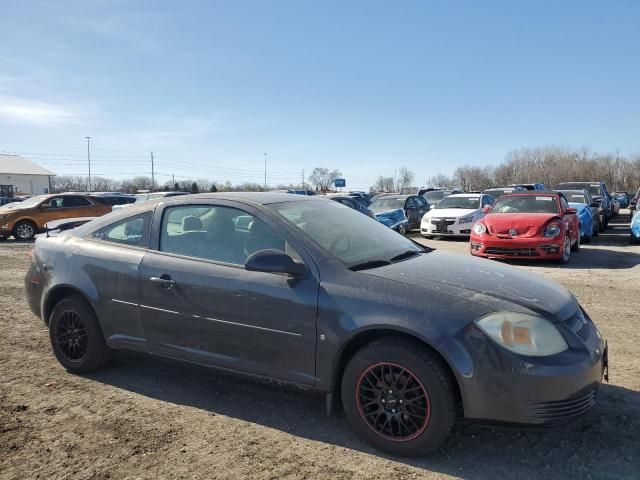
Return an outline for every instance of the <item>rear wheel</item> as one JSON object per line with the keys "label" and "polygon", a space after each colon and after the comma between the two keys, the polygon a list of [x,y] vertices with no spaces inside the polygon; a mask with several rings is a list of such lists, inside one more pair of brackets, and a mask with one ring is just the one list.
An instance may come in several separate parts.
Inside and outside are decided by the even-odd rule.
{"label": "rear wheel", "polygon": [[596,217],[593,228],[592,236],[595,237],[599,235],[600,228],[600,224],[599,217]]}
{"label": "rear wheel", "polygon": [[423,455],[437,449],[448,435],[456,419],[456,397],[453,381],[446,367],[437,356],[425,348],[413,342],[398,339],[377,341],[366,346],[356,353],[347,366],[342,379],[342,401],[348,421],[359,436],[377,449],[396,455],[407,456]]}
{"label": "rear wheel", "polygon": [[69,371],[75,373],[83,373],[95,370],[106,364],[110,360],[111,352],[106,344],[96,316],[92,309],[82,297],[75,295],[62,300],[54,307],[49,320],[49,327],[50,339],[54,353],[59,362]]}
{"label": "rear wheel", "polygon": [[606,219],[604,215],[599,217],[599,232],[604,232],[606,229]]}
{"label": "rear wheel", "polygon": [[13,235],[17,240],[24,241],[32,240],[35,236],[37,232],[37,227],[32,221],[28,220],[22,220],[15,224],[13,231]]}

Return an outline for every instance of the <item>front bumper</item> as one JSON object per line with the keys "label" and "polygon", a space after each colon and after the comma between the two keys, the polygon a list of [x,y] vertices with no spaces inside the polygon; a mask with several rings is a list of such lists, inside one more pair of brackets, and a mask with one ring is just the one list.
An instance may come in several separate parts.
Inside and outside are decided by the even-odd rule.
{"label": "front bumper", "polygon": [[584,413],[596,403],[599,386],[608,369],[607,346],[592,322],[587,319],[587,324],[575,330],[567,324],[557,324],[571,347],[567,351],[548,357],[526,357],[509,352],[492,341],[474,324],[464,331],[459,338],[450,340],[441,346],[449,361],[453,360],[462,398],[465,417],[482,421],[542,425],[550,425],[564,423]]}
{"label": "front bumper", "polygon": [[421,222],[420,231],[421,235],[425,237],[435,237],[439,236],[446,237],[468,237],[470,236],[473,223],[469,222],[461,224],[458,223],[459,219],[455,218],[449,219],[426,219]]}
{"label": "front bumper", "polygon": [[486,234],[481,235],[471,235],[470,242],[470,251],[472,255],[488,258],[508,259],[549,260],[557,260],[561,258],[563,253],[563,245],[564,237],[561,235],[551,239],[543,237],[520,238],[516,237],[510,238],[500,238]]}

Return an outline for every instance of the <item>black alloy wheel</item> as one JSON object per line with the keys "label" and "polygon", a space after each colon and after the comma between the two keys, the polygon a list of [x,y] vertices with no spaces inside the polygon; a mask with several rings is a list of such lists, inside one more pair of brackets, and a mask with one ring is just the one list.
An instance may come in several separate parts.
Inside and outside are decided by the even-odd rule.
{"label": "black alloy wheel", "polygon": [[373,431],[386,438],[395,441],[406,441],[417,437],[424,431],[429,421],[430,413],[430,401],[425,387],[415,374],[406,368],[392,363],[381,362],[371,366],[361,374],[357,387],[357,402],[359,412]]}
{"label": "black alloy wheel", "polygon": [[56,341],[62,353],[71,361],[79,361],[87,354],[88,346],[88,333],[87,328],[82,318],[75,312],[71,310],[67,310],[62,313],[56,325],[55,333]]}
{"label": "black alloy wheel", "polygon": [[457,418],[459,403],[454,378],[449,368],[439,356],[425,345],[410,339],[399,337],[388,337],[365,345],[352,356],[343,372],[341,384],[341,399],[347,419],[354,430],[362,439],[381,451],[400,456],[422,456],[437,449],[448,435]]}
{"label": "black alloy wheel", "polygon": [[83,373],[98,369],[109,361],[112,352],[107,346],[97,318],[92,308],[84,298],[79,295],[74,295],[63,299],[55,305],[49,318],[49,334],[52,348],[57,359],[68,371],[75,373]]}

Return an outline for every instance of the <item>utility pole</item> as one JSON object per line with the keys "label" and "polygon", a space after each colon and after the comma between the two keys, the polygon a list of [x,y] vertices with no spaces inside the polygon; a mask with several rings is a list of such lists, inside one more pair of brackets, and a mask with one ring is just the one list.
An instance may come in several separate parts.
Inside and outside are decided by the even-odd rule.
{"label": "utility pole", "polygon": [[91,170],[90,149],[90,141],[91,137],[90,136],[86,136],[87,142],[87,150],[88,170],[88,191],[90,192],[92,191],[91,184]]}
{"label": "utility pole", "polygon": [[397,191],[397,184],[396,169],[394,169],[394,186],[393,184],[394,193],[398,192]]}
{"label": "utility pole", "polygon": [[302,190],[305,190],[305,184],[304,173],[304,169],[302,169]]}
{"label": "utility pole", "polygon": [[151,174],[152,180],[151,189],[152,193],[155,189],[155,181],[154,162],[154,158],[152,150],[151,152]]}
{"label": "utility pole", "polygon": [[266,192],[267,188],[267,154],[265,151],[264,156],[264,189]]}
{"label": "utility pole", "polygon": [[172,174],[172,188],[174,188],[175,184],[175,174]]}

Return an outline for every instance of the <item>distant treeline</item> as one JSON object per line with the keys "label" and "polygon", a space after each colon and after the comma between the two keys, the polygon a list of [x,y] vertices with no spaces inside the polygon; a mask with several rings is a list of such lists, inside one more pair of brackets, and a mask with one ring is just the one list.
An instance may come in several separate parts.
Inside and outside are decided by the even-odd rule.
{"label": "distant treeline", "polygon": [[439,174],[429,178],[428,183],[432,186],[461,187],[466,191],[482,190],[494,186],[504,186],[516,183],[543,183],[551,188],[563,181],[605,181],[610,191],[619,191],[636,192],[640,186],[640,154],[625,156],[614,153],[595,153],[586,148],[574,149],[564,147],[548,146],[537,148],[525,148],[509,152],[503,162],[496,166],[467,166],[458,167],[451,176]]}

